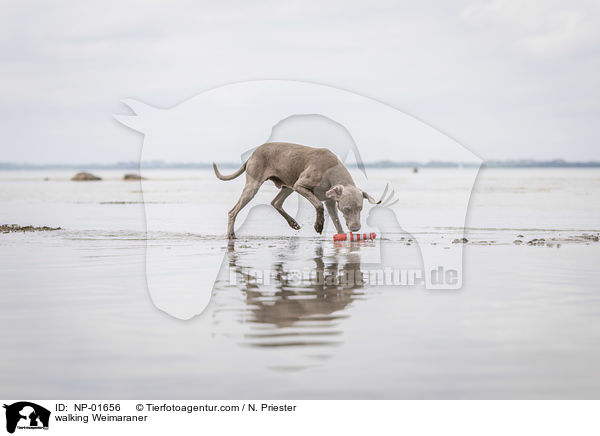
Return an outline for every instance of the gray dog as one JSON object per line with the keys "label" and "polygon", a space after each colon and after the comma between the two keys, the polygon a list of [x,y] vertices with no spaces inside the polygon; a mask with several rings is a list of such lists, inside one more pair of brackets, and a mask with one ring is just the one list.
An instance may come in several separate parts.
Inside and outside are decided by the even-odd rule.
{"label": "gray dog", "polygon": [[213,162],[214,173],[221,180],[232,180],[246,171],[246,182],[239,200],[228,214],[228,226],[227,235],[230,239],[235,238],[234,225],[236,217],[240,211],[256,194],[263,183],[270,179],[280,190],[271,203],[274,207],[286,220],[291,228],[298,230],[301,226],[282,207],[284,201],[294,190],[305,198],[316,208],[316,221],[314,227],[318,234],[322,232],[324,224],[324,202],[338,233],[344,232],[337,213],[337,209],[341,210],[350,231],[360,231],[360,215],[363,205],[363,198],[374,204],[379,204],[369,194],[357,188],[349,172],[333,152],[324,148],[315,148],[289,143],[266,143],[257,148],[243,166],[232,175],[222,175]]}

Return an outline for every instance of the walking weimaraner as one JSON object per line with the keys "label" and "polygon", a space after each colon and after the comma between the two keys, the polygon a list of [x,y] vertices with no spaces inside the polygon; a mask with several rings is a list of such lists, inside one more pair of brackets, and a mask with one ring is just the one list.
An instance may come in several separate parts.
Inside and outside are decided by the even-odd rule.
{"label": "walking weimaraner", "polygon": [[298,224],[282,207],[284,201],[294,190],[305,198],[316,208],[316,221],[314,227],[318,233],[322,233],[324,222],[324,209],[321,202],[325,202],[328,212],[338,233],[344,232],[337,213],[337,209],[341,210],[350,231],[360,231],[360,215],[364,198],[375,205],[379,203],[364,191],[357,188],[349,172],[335,154],[324,148],[314,148],[296,144],[295,143],[265,143],[257,148],[239,170],[230,175],[222,175],[213,162],[214,173],[220,180],[232,180],[246,171],[246,182],[239,200],[228,214],[228,223],[227,236],[231,239],[235,238],[234,223],[237,215],[257,193],[261,185],[267,180],[271,180],[280,190],[271,203],[293,229],[301,229]]}

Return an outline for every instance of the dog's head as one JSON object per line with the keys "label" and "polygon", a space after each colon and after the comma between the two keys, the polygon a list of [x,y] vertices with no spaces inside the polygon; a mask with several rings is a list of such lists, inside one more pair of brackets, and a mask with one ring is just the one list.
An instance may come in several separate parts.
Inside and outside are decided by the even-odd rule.
{"label": "dog's head", "polygon": [[336,185],[326,192],[326,197],[333,199],[337,202],[337,206],[343,215],[348,229],[353,232],[359,231],[361,227],[360,218],[360,214],[363,208],[363,200],[366,199],[373,204],[378,204],[382,201],[378,202],[366,192],[354,186]]}

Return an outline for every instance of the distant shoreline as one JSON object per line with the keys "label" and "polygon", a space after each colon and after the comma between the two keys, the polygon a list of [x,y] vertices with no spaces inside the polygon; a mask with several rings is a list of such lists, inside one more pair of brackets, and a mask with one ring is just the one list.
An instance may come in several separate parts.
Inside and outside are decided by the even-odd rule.
{"label": "distant shoreline", "polygon": [[[140,170],[140,164],[136,162],[121,162],[110,164],[89,163],[85,164],[40,164],[20,163],[0,162],[0,170]],[[484,162],[481,167],[488,168],[600,168],[600,161],[593,161],[571,162],[560,159],[546,161],[526,160],[493,160]],[[383,169],[396,168],[472,168],[478,165],[474,163],[468,163],[433,161],[425,163],[421,162],[403,162],[381,161],[363,164],[365,168],[379,168]],[[160,161],[142,162],[143,169],[212,169],[212,163],[175,163]],[[238,168],[241,163],[222,162],[217,164],[223,168]],[[357,164],[348,164],[347,167],[356,168]]]}

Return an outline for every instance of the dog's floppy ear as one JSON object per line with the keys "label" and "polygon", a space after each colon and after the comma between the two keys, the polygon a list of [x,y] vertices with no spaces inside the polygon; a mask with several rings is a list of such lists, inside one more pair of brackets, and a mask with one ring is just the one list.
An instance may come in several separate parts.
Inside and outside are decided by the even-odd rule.
{"label": "dog's floppy ear", "polygon": [[366,192],[364,191],[362,191],[363,198],[367,199],[371,204],[379,204],[381,203],[381,199],[380,201],[377,201]]}
{"label": "dog's floppy ear", "polygon": [[343,186],[341,185],[336,185],[326,192],[326,197],[333,199],[337,201],[340,197],[343,191]]}

